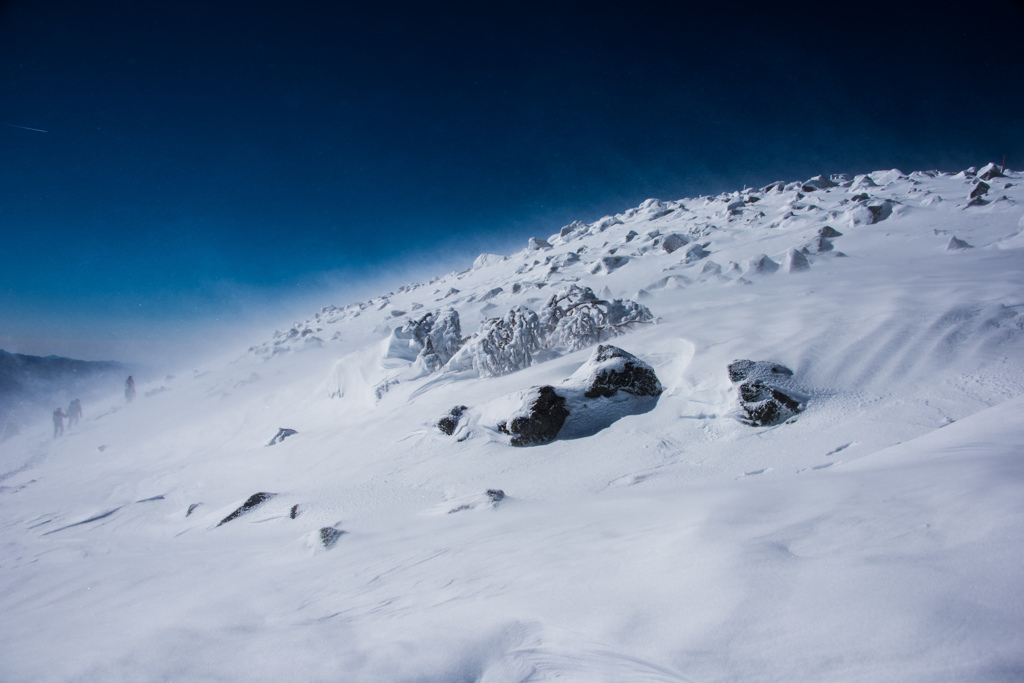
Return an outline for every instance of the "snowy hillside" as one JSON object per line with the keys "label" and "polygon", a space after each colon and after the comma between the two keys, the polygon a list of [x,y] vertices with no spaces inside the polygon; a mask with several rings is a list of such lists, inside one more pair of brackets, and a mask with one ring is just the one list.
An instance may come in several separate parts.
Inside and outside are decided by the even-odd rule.
{"label": "snowy hillside", "polygon": [[647,202],[629,211],[536,237],[512,255],[482,254],[469,268],[346,306],[331,306],[220,364],[149,387],[129,406],[119,397],[88,408],[85,420],[62,440],[39,428],[0,444],[0,680],[605,681],[1009,681],[1024,678],[1024,421],[1024,187],[1021,174],[991,166],[956,173],[883,171],[860,176],[832,175],[709,197]]}

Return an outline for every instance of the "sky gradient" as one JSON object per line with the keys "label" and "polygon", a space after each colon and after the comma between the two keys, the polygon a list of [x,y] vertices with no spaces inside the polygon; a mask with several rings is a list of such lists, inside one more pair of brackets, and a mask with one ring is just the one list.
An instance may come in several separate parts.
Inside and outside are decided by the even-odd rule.
{"label": "sky gradient", "polygon": [[886,168],[955,170],[1007,157],[1009,167],[1024,167],[1024,62],[1018,48],[1024,17],[1020,2],[986,2],[984,12],[956,3],[890,5],[884,12],[859,7],[717,6],[696,11],[635,2],[607,11],[584,5],[469,7],[301,2],[63,2],[17,0],[0,3],[0,123],[0,172],[0,236],[5,258],[0,275],[0,348],[25,353],[140,362],[194,349],[205,340],[245,348],[292,319],[304,319],[322,305],[345,303],[412,280],[463,268],[481,251],[510,251],[575,219],[591,220],[629,208],[649,197],[672,199],[834,172],[864,172]]}

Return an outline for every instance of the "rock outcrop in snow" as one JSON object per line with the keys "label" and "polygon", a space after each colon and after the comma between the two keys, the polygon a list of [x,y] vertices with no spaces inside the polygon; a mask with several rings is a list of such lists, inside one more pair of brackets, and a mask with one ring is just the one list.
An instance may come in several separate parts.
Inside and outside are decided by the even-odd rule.
{"label": "rock outcrop in snow", "polygon": [[510,444],[514,446],[530,446],[548,443],[558,438],[583,438],[597,433],[623,417],[648,411],[654,408],[663,388],[652,367],[629,352],[611,345],[600,345],[573,375],[556,386],[547,385],[532,388],[522,393],[518,406],[508,418],[497,425],[498,431],[511,436]]}
{"label": "rock outcrop in snow", "polygon": [[741,411],[740,420],[753,426],[769,426],[788,420],[803,409],[803,403],[800,398],[790,395],[794,393],[788,386],[794,372],[785,366],[764,361],[736,360],[727,367],[731,382],[738,385],[739,403]]}

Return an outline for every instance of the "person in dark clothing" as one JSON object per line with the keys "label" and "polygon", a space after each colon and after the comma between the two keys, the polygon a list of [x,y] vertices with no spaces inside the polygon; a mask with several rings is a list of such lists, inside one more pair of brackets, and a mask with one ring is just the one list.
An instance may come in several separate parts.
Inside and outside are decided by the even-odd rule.
{"label": "person in dark clothing", "polygon": [[66,415],[61,407],[59,407],[53,412],[54,432],[54,438],[56,438],[60,435],[63,435],[64,427],[64,419]]}
{"label": "person in dark clothing", "polygon": [[129,376],[125,384],[125,396],[128,403],[132,402],[135,397],[136,392],[135,389],[135,384],[132,376]]}
{"label": "person in dark clothing", "polygon": [[76,425],[82,415],[82,410],[80,400],[76,397],[69,405],[67,412],[68,423],[67,425],[69,428]]}

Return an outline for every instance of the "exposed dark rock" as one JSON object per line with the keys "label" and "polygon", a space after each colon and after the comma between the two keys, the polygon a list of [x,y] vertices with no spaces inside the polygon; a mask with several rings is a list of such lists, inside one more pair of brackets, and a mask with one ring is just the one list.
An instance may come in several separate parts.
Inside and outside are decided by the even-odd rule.
{"label": "exposed dark rock", "polygon": [[989,163],[978,171],[978,177],[982,180],[990,180],[999,177],[1005,177],[998,166],[994,163]]}
{"label": "exposed dark rock", "polygon": [[334,527],[324,527],[319,530],[319,536],[320,542],[324,549],[330,550],[346,532]]}
{"label": "exposed dark rock", "polygon": [[189,506],[187,511],[186,513],[186,517],[189,517],[195,510],[197,508],[202,504],[200,503],[194,503]]}
{"label": "exposed dark rock", "polygon": [[292,506],[289,515],[290,519],[296,519],[299,514],[299,509],[300,507],[298,503]]}
{"label": "exposed dark rock", "polygon": [[867,205],[867,207],[872,214],[873,219],[873,223],[877,223],[887,218],[891,215],[893,210],[892,203],[887,200],[884,200],[877,203]]}
{"label": "exposed dark rock", "polygon": [[290,436],[298,433],[296,430],[287,428],[279,428],[278,432],[272,440],[265,445],[271,446],[281,442],[286,438]]}
{"label": "exposed dark rock", "polygon": [[493,503],[497,503],[501,501],[505,498],[505,494],[502,490],[496,489],[487,489],[486,494]]}
{"label": "exposed dark rock", "polygon": [[780,390],[769,386],[759,381],[741,383],[739,389],[741,406],[744,410],[747,417],[745,421],[754,426],[768,426],[788,419],[800,411],[801,405],[799,401],[789,396]]}
{"label": "exposed dark rock", "polygon": [[807,242],[802,249],[803,253],[809,253],[814,254],[827,252],[833,250],[833,245],[830,240],[821,235],[819,235]]}
{"label": "exposed dark rock", "polygon": [[764,361],[754,361],[742,359],[735,361],[728,366],[729,377],[732,383],[742,382],[746,380],[780,378],[791,378],[794,372],[785,366]]}
{"label": "exposed dark rock", "polygon": [[627,243],[631,241],[638,236],[638,233],[632,230],[630,230],[626,235],[624,239],[625,242]]}
{"label": "exposed dark rock", "polygon": [[614,396],[619,390],[638,396],[659,396],[663,389],[652,367],[631,354],[617,347],[609,345],[599,345],[588,363],[599,366],[584,393],[586,398],[609,397]]}
{"label": "exposed dark rock", "polygon": [[961,240],[954,236],[952,236],[946,246],[946,251],[957,251],[972,248],[974,247],[962,239]]}
{"label": "exposed dark rock", "polygon": [[979,196],[970,200],[967,205],[968,207],[975,206],[983,206],[988,204],[989,202],[985,200],[980,196]]}
{"label": "exposed dark rock", "polygon": [[740,420],[753,426],[768,426],[788,419],[802,410],[802,402],[782,390],[778,385],[786,382],[793,374],[789,368],[781,365],[763,361],[736,360],[727,367],[731,382],[739,384],[740,406],[744,414]]}
{"label": "exposed dark rock", "polygon": [[755,273],[768,274],[776,272],[780,267],[778,263],[774,261],[766,255],[762,254],[753,258],[748,261],[748,272]]}
{"label": "exposed dark rock", "polygon": [[218,527],[239,517],[247,513],[260,506],[277,495],[276,493],[259,492],[251,496],[237,509],[218,523]]}
{"label": "exposed dark rock", "polygon": [[823,228],[819,229],[818,233],[821,237],[826,238],[834,238],[842,236],[842,233],[841,233],[830,226],[824,226]]}
{"label": "exposed dark rock", "polygon": [[453,435],[460,419],[467,407],[459,405],[452,408],[447,415],[438,420],[437,427],[444,433],[448,435]]}
{"label": "exposed dark rock", "polygon": [[[786,272],[795,272],[809,269],[810,265],[805,255],[796,249],[790,249],[786,256],[784,264]],[[823,241],[827,243],[827,240],[821,240]]]}
{"label": "exposed dark rock", "polygon": [[499,430],[511,436],[511,446],[526,446],[547,443],[555,439],[569,414],[565,406],[565,398],[557,394],[552,386],[546,385],[532,389],[524,403],[530,403],[526,413],[498,426]]}
{"label": "exposed dark rock", "polygon": [[678,233],[673,233],[666,236],[662,239],[661,246],[666,252],[671,253],[686,245],[690,242],[690,238]]}
{"label": "exposed dark rock", "polygon": [[969,198],[972,199],[979,197],[987,193],[992,188],[987,183],[983,182],[978,182],[974,189],[970,192]]}
{"label": "exposed dark rock", "polygon": [[868,193],[862,193],[852,196],[851,200],[855,202],[863,202],[868,201],[869,197]]}
{"label": "exposed dark rock", "polygon": [[828,178],[822,175],[818,175],[805,182],[802,186],[802,190],[805,192],[811,192],[822,189],[826,189],[836,187],[837,183],[833,182]]}

